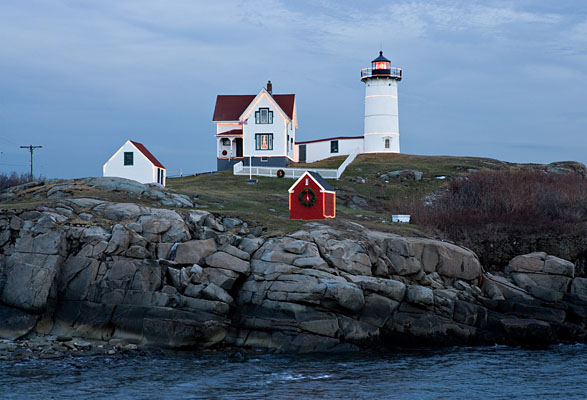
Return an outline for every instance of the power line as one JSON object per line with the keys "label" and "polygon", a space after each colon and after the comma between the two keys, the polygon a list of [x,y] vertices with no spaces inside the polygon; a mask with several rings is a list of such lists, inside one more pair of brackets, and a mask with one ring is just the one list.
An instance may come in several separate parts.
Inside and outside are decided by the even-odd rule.
{"label": "power line", "polygon": [[16,145],[18,144],[13,141],[5,137],[1,136],[0,135],[0,139],[3,140],[8,143]]}
{"label": "power line", "polygon": [[5,166],[12,166],[25,167],[28,165],[22,164],[18,164],[4,163],[0,163],[0,165]]}
{"label": "power line", "polygon": [[42,148],[42,146],[36,146],[31,145],[27,146],[20,146],[20,148],[29,149],[30,153],[30,180],[33,181],[33,152],[35,149]]}

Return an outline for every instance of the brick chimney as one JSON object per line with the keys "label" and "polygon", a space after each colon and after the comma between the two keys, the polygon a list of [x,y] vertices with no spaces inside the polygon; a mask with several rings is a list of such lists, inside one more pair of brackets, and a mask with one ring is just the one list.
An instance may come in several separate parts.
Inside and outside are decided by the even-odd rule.
{"label": "brick chimney", "polygon": [[267,86],[266,89],[269,94],[272,94],[272,84],[270,80],[267,82]]}

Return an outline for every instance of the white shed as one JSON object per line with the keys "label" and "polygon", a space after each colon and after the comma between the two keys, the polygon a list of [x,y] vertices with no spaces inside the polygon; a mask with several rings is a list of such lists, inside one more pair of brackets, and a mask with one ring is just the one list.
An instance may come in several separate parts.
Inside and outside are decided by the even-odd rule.
{"label": "white shed", "polygon": [[166,169],[147,149],[143,144],[129,140],[119,149],[114,154],[103,166],[103,177],[120,177],[134,180],[143,183],[156,183],[165,186],[166,178]]}
{"label": "white shed", "polygon": [[404,215],[399,214],[395,215],[392,215],[392,222],[395,223],[410,223],[410,219],[411,215]]}

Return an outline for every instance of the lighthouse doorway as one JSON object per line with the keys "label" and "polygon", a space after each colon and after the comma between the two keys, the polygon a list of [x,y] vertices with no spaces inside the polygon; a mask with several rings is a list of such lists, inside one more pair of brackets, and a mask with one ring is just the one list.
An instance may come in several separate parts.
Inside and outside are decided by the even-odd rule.
{"label": "lighthouse doorway", "polygon": [[303,145],[299,145],[299,162],[301,163],[305,163],[306,161],[306,146],[305,144]]}

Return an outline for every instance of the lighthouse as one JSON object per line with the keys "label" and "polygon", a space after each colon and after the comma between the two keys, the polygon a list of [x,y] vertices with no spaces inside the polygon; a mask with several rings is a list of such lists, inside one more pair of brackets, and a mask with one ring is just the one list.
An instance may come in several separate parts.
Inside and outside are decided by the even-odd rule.
{"label": "lighthouse", "polygon": [[365,84],[364,148],[365,153],[374,152],[378,153],[387,152],[400,153],[399,138],[398,99],[398,83],[402,78],[402,68],[392,67],[390,60],[384,57],[381,50],[379,56],[371,62],[371,67],[361,69],[361,79]]}

